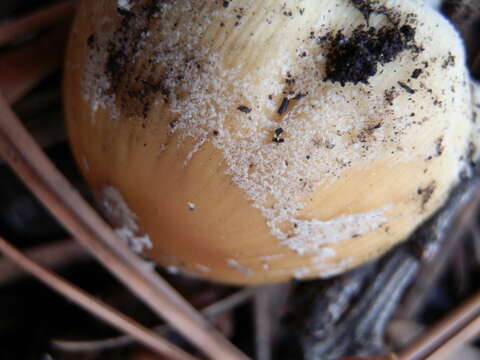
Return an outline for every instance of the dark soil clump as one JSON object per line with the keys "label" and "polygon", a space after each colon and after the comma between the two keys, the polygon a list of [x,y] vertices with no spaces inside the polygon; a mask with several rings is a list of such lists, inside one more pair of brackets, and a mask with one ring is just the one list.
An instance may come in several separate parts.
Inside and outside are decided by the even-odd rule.
{"label": "dark soil clump", "polygon": [[342,31],[338,31],[336,35],[326,36],[329,41],[329,47],[327,56],[326,73],[325,81],[340,82],[343,87],[348,82],[356,84],[361,83],[368,84],[368,79],[377,73],[378,64],[385,64],[394,61],[401,52],[408,49],[417,49],[413,44],[415,37],[415,29],[409,25],[404,25],[400,27],[392,25],[382,27],[378,29],[371,27],[365,30],[365,26],[361,25],[355,29],[350,37],[345,36]]}

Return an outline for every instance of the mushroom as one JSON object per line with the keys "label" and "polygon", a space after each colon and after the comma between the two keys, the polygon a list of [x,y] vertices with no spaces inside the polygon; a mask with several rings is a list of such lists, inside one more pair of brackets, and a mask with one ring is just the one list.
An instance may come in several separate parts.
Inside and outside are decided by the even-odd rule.
{"label": "mushroom", "polygon": [[442,205],[466,168],[473,129],[471,92],[462,41],[451,25],[421,0],[368,1],[364,0],[236,0],[224,1],[186,0],[170,1],[86,0],[81,3],[69,43],[64,91],[68,132],[75,157],[105,214],[125,240],[138,252],[169,269],[228,283],[249,284],[333,276],[375,258],[406,238]]}

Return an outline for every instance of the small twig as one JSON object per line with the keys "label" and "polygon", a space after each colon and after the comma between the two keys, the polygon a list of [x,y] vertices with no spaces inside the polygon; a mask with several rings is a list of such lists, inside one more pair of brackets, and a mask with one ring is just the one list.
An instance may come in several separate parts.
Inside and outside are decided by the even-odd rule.
{"label": "small twig", "polygon": [[433,327],[428,330],[421,338],[412,345],[400,353],[399,360],[420,360],[428,358],[429,355],[433,354],[445,356],[449,354],[452,348],[462,344],[470,339],[474,329],[478,333],[480,330],[478,317],[480,316],[480,291],[460,307],[455,310]]}
{"label": "small twig", "polygon": [[38,145],[27,132],[2,96],[0,96],[0,152],[6,161],[38,198],[52,213],[94,256],[157,314],[165,319],[203,352],[214,359],[248,359],[244,355],[219,333],[183,298],[162,278],[150,268],[135,254],[131,250],[78,193],[46,156]]}
{"label": "small twig", "polygon": [[52,73],[55,69],[59,68],[63,61],[64,51],[68,30],[69,24],[64,23],[25,45],[14,49],[0,56],[0,92],[3,93],[9,103],[13,103],[20,99],[42,80]]}
{"label": "small twig", "polygon": [[[57,349],[68,352],[98,352],[131,345],[135,341],[132,337],[128,335],[119,336],[101,340],[81,341],[72,341],[60,339],[52,340],[52,345]],[[202,314],[209,318],[213,318],[242,304],[253,296],[257,289],[253,287],[249,287],[239,291],[223,299],[208,306],[201,310]],[[156,332],[162,335],[167,335],[170,330],[171,332],[171,327],[167,325],[161,325],[152,329]]]}
{"label": "small twig", "polygon": [[41,281],[79,306],[123,332],[128,333],[138,341],[153,350],[157,353],[168,356],[169,359],[186,360],[195,360],[196,358],[190,355],[181,349],[165,340],[155,333],[151,331],[104,303],[94,298],[87,293],[38,265],[26,257],[0,236],[0,250],[13,261]]}
{"label": "small twig", "polygon": [[[90,258],[90,255],[76,242],[72,240],[63,241],[51,244],[39,246],[26,251],[26,255],[33,260],[48,268],[55,269],[59,268],[77,261]],[[22,278],[28,274],[7,258],[0,259],[0,286],[3,285],[8,284]]]}
{"label": "small twig", "polygon": [[41,29],[49,27],[72,17],[77,3],[77,1],[67,1],[62,3],[51,6],[45,9],[41,10],[23,18],[7,24],[0,26],[0,46],[5,45],[24,36]]}

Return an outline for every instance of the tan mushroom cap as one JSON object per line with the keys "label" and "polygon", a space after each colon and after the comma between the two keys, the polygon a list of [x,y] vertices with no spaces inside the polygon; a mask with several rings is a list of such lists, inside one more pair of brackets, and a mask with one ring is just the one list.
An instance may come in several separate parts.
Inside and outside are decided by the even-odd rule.
{"label": "tan mushroom cap", "polygon": [[[80,7],[69,45],[65,78],[65,96],[68,130],[73,150],[83,174],[121,235],[154,261],[199,276],[230,283],[253,284],[300,278],[325,277],[340,273],[379,256],[407,236],[443,204],[465,165],[472,118],[471,95],[461,40],[449,24],[420,1],[380,1],[375,7],[358,9],[348,0],[303,0],[168,1],[155,6],[155,1],[125,2],[85,0]],[[377,66],[373,75],[357,74],[340,62],[349,54],[342,44],[349,43],[358,50],[364,35],[383,45],[393,46],[385,37],[388,31],[397,36],[398,51],[388,60],[383,49],[370,59],[362,49],[351,65],[366,69],[361,56]],[[366,17],[374,30],[367,34]]]}

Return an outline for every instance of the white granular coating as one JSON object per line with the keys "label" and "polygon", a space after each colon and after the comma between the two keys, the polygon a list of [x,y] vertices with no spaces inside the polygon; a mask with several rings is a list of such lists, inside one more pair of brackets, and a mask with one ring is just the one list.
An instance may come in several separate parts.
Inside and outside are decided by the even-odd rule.
{"label": "white granular coating", "polygon": [[100,193],[100,205],[103,212],[114,227],[114,229],[118,236],[125,241],[134,252],[141,253],[146,249],[151,249],[153,246],[148,234],[139,235],[140,230],[137,221],[137,216],[130,210],[123,197],[117,189],[112,186],[106,186]]}
{"label": "white granular coating", "polygon": [[294,278],[300,280],[304,278],[311,273],[311,270],[312,269],[304,267],[306,268],[300,268],[293,271],[293,274]]}
{"label": "white granular coating", "polygon": [[204,265],[200,264],[195,264],[195,268],[200,271],[204,273],[208,273],[212,270],[210,268]]}
{"label": "white granular coating", "polygon": [[319,273],[318,274],[319,277],[325,279],[333,277],[342,274],[351,265],[352,261],[352,259],[348,259],[348,258],[342,260],[337,263],[327,264],[322,264],[317,266],[316,269]]}
{"label": "white granular coating", "polygon": [[[95,40],[98,45],[98,47],[89,48],[88,57],[83,70],[82,87],[84,90],[82,93],[84,100],[89,102],[92,114],[91,119],[92,123],[95,123],[95,113],[100,109],[109,109],[112,116],[116,118],[120,115],[115,103],[115,94],[110,92],[111,84],[105,71],[106,64],[108,60],[108,52],[100,46],[105,46],[113,35],[113,31],[99,31],[95,33]],[[107,29],[113,27],[113,20],[109,17],[104,17],[99,20],[98,26],[103,26],[107,25]]]}
{"label": "white granular coating", "polygon": [[286,256],[283,254],[274,254],[272,255],[262,256],[258,258],[262,261],[269,261],[278,260]]}
{"label": "white granular coating", "polygon": [[[190,137],[198,139],[185,161],[189,162],[196,151],[203,145],[208,134],[215,130],[220,134],[210,141],[223,152],[227,167],[226,171],[236,185],[243,189],[254,206],[262,211],[273,234],[298,253],[309,252],[326,242],[333,231],[327,231],[321,222],[307,222],[298,220],[294,217],[304,206],[304,198],[315,191],[315,187],[326,179],[336,176],[344,165],[374,159],[385,151],[383,143],[375,152],[375,145],[379,145],[386,139],[382,128],[376,135],[378,141],[368,152],[362,151],[361,145],[352,145],[348,136],[337,136],[338,131],[359,133],[369,119],[377,117],[376,110],[359,111],[353,107],[345,106],[346,98],[337,94],[335,90],[327,91],[321,101],[313,97],[296,107],[283,117],[282,127],[286,135],[286,142],[282,144],[266,143],[279,124],[261,111],[252,111],[244,120],[232,124],[227,121],[226,114],[231,113],[240,102],[253,108],[258,101],[255,89],[255,82],[251,75],[242,73],[242,69],[223,70],[216,54],[197,54],[205,66],[202,72],[192,69],[188,72],[182,65],[178,68],[192,92],[190,97],[178,100],[173,93],[170,98],[170,111],[177,114],[179,119],[175,129],[185,138]],[[283,85],[273,69],[281,68],[280,64],[288,66],[289,60],[280,58],[272,61],[264,69],[266,80],[264,84],[266,93],[280,93]],[[344,224],[349,221],[351,226],[350,233],[363,233],[368,230],[363,227],[355,229],[357,218],[335,223],[342,233],[335,235],[335,241],[346,238],[348,230]],[[320,119],[312,122],[312,117],[317,117],[332,111],[337,112],[338,126],[331,128]],[[186,54],[170,53],[158,57],[157,62],[182,64]],[[284,223],[298,224],[294,237],[279,226]],[[312,83],[305,78],[298,81],[308,88]],[[308,242],[304,249],[301,243],[309,235]],[[382,98],[372,100],[379,104],[384,102]],[[364,225],[374,229],[378,224]],[[312,243],[313,239],[320,239],[317,245]],[[243,115],[238,113],[239,121]],[[311,111],[313,105],[317,111]],[[325,152],[331,153],[325,158]]]}
{"label": "white granular coating", "polygon": [[251,276],[253,275],[253,271],[247,267],[239,263],[237,260],[233,259],[227,259],[227,265],[243,275],[247,276]]}
{"label": "white granular coating", "polygon": [[317,276],[321,278],[329,278],[340,274],[344,272],[352,263],[352,259],[343,259],[337,262],[327,263],[322,263],[315,266],[309,267],[305,267],[293,270],[293,275],[295,279],[302,279],[306,277],[311,277],[311,274],[318,272]]}
{"label": "white granular coating", "polygon": [[142,253],[146,248],[150,249],[153,245],[148,235],[141,236],[137,236],[132,230],[126,227],[116,228],[115,231],[119,237],[123,239],[130,247],[134,252],[138,253]]}
{"label": "white granular coating", "polygon": [[193,148],[187,155],[185,158],[184,162],[184,166],[187,166],[188,164],[191,160],[193,156],[201,147],[206,141],[206,139],[204,138],[200,138],[195,144]]}
{"label": "white granular coating", "polygon": [[324,262],[324,261],[332,258],[336,256],[336,250],[332,248],[327,247],[324,247],[320,248],[315,251],[316,255],[310,259],[311,262],[315,264]]}
{"label": "white granular coating", "polygon": [[324,245],[333,244],[359,236],[374,230],[384,224],[389,220],[384,216],[384,212],[392,208],[391,206],[385,206],[384,208],[365,213],[343,216],[328,221],[312,220],[308,220],[296,221],[294,231],[295,235],[282,242],[287,245],[293,250],[302,255],[309,253],[317,253],[321,256],[326,256],[330,255],[332,249],[325,248]]}
{"label": "white granular coating", "polygon": [[[398,87],[396,79],[390,84],[372,81],[370,86],[348,84],[344,87],[324,81],[326,56],[315,40],[309,40],[310,30],[322,35],[339,30],[336,18],[342,10],[332,2],[318,18],[316,25],[306,31],[301,43],[310,56],[299,57],[300,47],[292,53],[286,44],[283,51],[272,49],[272,56],[258,63],[254,69],[245,70],[243,62],[224,64],[225,55],[205,46],[203,36],[213,26],[220,31],[219,22],[235,21],[236,12],[219,8],[212,13],[206,5],[203,16],[193,0],[160,4],[162,13],[147,31],[142,30],[138,44],[126,44],[136,48],[130,60],[138,69],[147,63],[161,77],[162,85],[169,93],[167,100],[157,95],[155,107],[166,106],[176,117],[173,133],[177,133],[180,144],[193,139],[193,145],[183,162],[188,165],[202,145],[209,141],[223,154],[226,171],[234,184],[243,190],[253,206],[262,212],[272,233],[285,245],[300,254],[325,252],[323,246],[351,238],[375,230],[387,221],[383,209],[345,216],[330,220],[302,220],[299,214],[319,186],[333,182],[345,169],[358,168],[388,154],[401,153],[401,161],[408,161],[415,157],[426,158],[437,145],[433,141],[415,152],[403,151],[413,145],[404,138],[419,130],[422,117],[439,115],[442,109],[415,110],[417,114],[412,118],[405,99],[411,96]],[[94,112],[101,107],[110,109],[114,118],[120,110],[114,105],[115,95],[109,93],[111,83],[104,71],[108,58],[107,45],[116,35],[113,27],[97,36],[95,46],[89,49],[83,80],[84,95]],[[443,99],[453,81],[458,84],[459,79],[446,73],[445,84],[429,89],[416,85],[415,101],[433,97]],[[407,50],[404,63],[398,60],[394,64],[398,70],[411,69],[430,59],[425,52],[416,55],[415,61]],[[258,14],[263,12],[267,23],[275,20],[284,10],[280,1],[277,9],[263,9],[261,2],[253,3]],[[135,17],[130,22],[130,32],[145,28],[145,19],[139,7],[134,6]],[[397,86],[402,104],[387,104],[384,92],[393,85]],[[279,116],[276,110],[286,97],[291,103],[288,111]],[[342,24],[342,30],[346,33],[365,20],[358,14],[358,23]],[[281,126],[283,143],[273,143],[272,137]],[[229,265],[247,273],[251,272],[233,260],[228,260]],[[288,78],[294,78],[296,82],[285,85]],[[191,19],[177,24],[177,18]],[[251,10],[247,5],[243,10],[248,15]],[[247,107],[250,111],[238,111],[239,107]],[[141,57],[142,52],[150,54],[147,59]],[[377,25],[385,24],[387,20],[382,18]],[[104,18],[103,25],[110,21]],[[123,5],[132,3],[121,1]]]}

